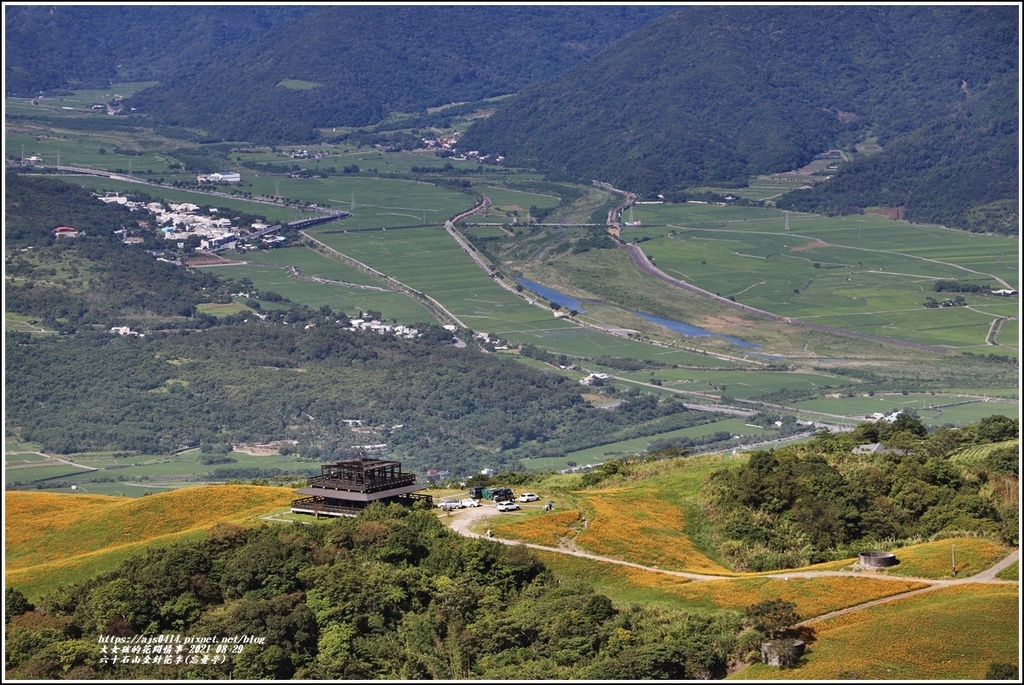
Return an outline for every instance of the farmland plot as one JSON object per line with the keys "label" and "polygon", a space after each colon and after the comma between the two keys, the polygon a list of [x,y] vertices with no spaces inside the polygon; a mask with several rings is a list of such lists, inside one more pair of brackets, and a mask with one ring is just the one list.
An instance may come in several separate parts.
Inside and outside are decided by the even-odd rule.
{"label": "farmland plot", "polygon": [[[753,307],[815,323],[914,342],[977,351],[984,347],[992,321],[1007,314],[1001,297],[964,293],[965,307],[924,308],[925,298],[946,299],[946,295],[932,290],[936,280],[957,281],[994,288],[1018,288],[1018,239],[901,223],[897,232],[891,220],[874,216],[829,218],[763,209],[704,205],[645,205],[638,208],[643,227],[625,229],[624,239],[644,239],[643,250],[668,274]],[[1017,341],[1009,331],[1002,343],[1015,349]]]}

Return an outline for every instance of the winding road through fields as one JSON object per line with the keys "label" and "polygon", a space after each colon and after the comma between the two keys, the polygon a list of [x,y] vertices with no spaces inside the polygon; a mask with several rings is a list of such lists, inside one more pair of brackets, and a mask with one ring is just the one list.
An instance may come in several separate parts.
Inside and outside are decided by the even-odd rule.
{"label": "winding road through fields", "polygon": [[[624,199],[623,203],[608,213],[607,224],[608,233],[620,246],[626,249],[637,268],[646,274],[686,291],[714,301],[725,306],[741,310],[758,317],[801,326],[827,333],[831,333],[903,347],[918,349],[939,354],[949,354],[950,350],[943,347],[929,345],[817,324],[790,317],[783,317],[773,313],[736,302],[673,277],[659,269],[652,263],[639,245],[624,242],[621,237],[621,213],[632,206],[636,200],[636,195],[627,191],[615,188],[609,184],[594,181],[595,185],[609,192],[622,195]],[[996,279],[1003,283],[1002,279]]]}
{"label": "winding road through fields", "polygon": [[827,333],[831,333],[903,347],[918,349],[939,354],[949,354],[950,350],[946,348],[918,343],[817,324],[790,317],[784,317],[730,300],[670,276],[656,267],[637,244],[623,244],[636,266],[646,274],[682,289],[733,308],[739,309],[759,317],[805,327]]}

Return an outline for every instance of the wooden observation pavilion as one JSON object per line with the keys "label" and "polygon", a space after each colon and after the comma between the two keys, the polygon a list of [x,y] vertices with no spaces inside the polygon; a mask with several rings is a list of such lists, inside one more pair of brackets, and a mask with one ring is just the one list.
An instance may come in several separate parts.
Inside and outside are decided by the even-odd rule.
{"label": "wooden observation pavilion", "polygon": [[400,462],[363,457],[321,465],[321,476],[310,477],[306,487],[296,490],[296,494],[304,496],[291,502],[291,512],[330,516],[356,516],[374,502],[399,503],[410,507],[419,500],[432,507],[432,496],[417,493],[427,487],[416,483],[416,475],[402,472]]}

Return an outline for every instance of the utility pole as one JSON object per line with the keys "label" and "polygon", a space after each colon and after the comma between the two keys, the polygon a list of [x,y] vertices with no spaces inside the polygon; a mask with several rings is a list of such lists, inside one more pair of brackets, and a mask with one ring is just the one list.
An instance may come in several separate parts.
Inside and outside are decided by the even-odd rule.
{"label": "utility pole", "polygon": [[952,567],[952,574],[955,579],[956,573],[955,550],[955,543],[951,543]]}

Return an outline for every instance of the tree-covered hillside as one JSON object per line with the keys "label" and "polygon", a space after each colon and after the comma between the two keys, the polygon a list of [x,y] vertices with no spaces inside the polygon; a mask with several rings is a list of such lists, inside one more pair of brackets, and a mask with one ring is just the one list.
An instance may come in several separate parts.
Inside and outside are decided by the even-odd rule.
{"label": "tree-covered hillside", "polygon": [[253,41],[260,40],[315,9],[298,5],[136,5],[128,4],[38,5],[8,5],[4,7],[5,95],[27,97],[62,89],[91,88],[102,89],[115,82],[160,80],[180,69],[194,69],[230,58]]}
{"label": "tree-covered hillside", "polygon": [[323,7],[280,31],[253,42],[237,58],[207,61],[173,74],[157,87],[135,95],[130,104],[161,122],[202,128],[225,138],[261,142],[312,140],[318,127],[358,126],[376,123],[394,111],[421,112],[428,107],[513,93],[532,83],[551,78],[564,69],[590,57],[613,38],[666,11],[662,7],[604,6],[498,7],[490,6],[348,6]]}
{"label": "tree-covered hillside", "polygon": [[751,7],[699,7],[660,18],[609,46],[602,54],[549,83],[533,86],[507,102],[489,119],[474,124],[459,143],[465,148],[504,155],[511,164],[533,165],[553,175],[602,180],[642,193],[656,193],[703,185],[742,185],[750,175],[798,168],[823,150],[875,136],[884,153],[841,170],[832,181],[780,201],[780,205],[813,211],[853,211],[872,205],[905,206],[905,218],[959,226],[984,225],[986,231],[1010,222],[991,205],[1016,198],[1018,153],[1017,142],[1018,12],[1012,7]]}
{"label": "tree-covered hillside", "polygon": [[[692,426],[721,418],[705,412],[688,412],[680,400],[629,393],[615,412],[586,405],[576,382],[541,372],[509,360],[431,340],[412,342],[342,329],[320,313],[290,315],[210,327],[200,332],[148,333],[144,339],[83,331],[61,338],[9,334],[5,354],[8,391],[6,405],[9,425],[18,426],[24,439],[40,443],[45,450],[66,453],[107,449],[169,454],[186,437],[209,442],[243,442],[296,439],[302,456],[326,460],[345,455],[345,449],[371,441],[388,443],[393,454],[415,470],[432,467],[470,474],[484,465],[515,465],[522,457],[559,455],[580,448]],[[373,436],[351,432],[345,420],[358,420],[379,431]]]}
{"label": "tree-covered hillside", "polygon": [[[857,551],[893,546],[895,540],[957,532],[996,536],[1012,546],[1019,543],[1019,420],[996,414],[962,429],[942,427],[930,433],[919,420],[903,412],[894,420],[862,424],[850,433],[834,434],[825,429],[805,444],[755,451],[740,469],[715,471],[701,494],[719,548],[738,570],[760,571],[801,566],[830,559],[852,556]],[[990,446],[982,460],[956,459],[957,452],[978,445]]]}
{"label": "tree-covered hillside", "polygon": [[[35,605],[9,586],[5,598],[5,674],[14,679],[136,679],[397,680],[698,679],[723,678],[732,659],[745,657],[772,629],[758,612],[723,611],[711,614],[638,606],[619,608],[584,582],[562,582],[524,547],[460,538],[441,524],[434,513],[375,506],[358,518],[316,524],[243,529],[226,523],[212,529],[205,540],[152,549],[125,562],[114,572],[45,594]],[[153,645],[147,636],[177,634],[181,642]],[[140,648],[136,656],[113,643],[123,638]],[[114,637],[114,642],[100,643],[99,636]],[[198,644],[215,637],[220,645]]]}

